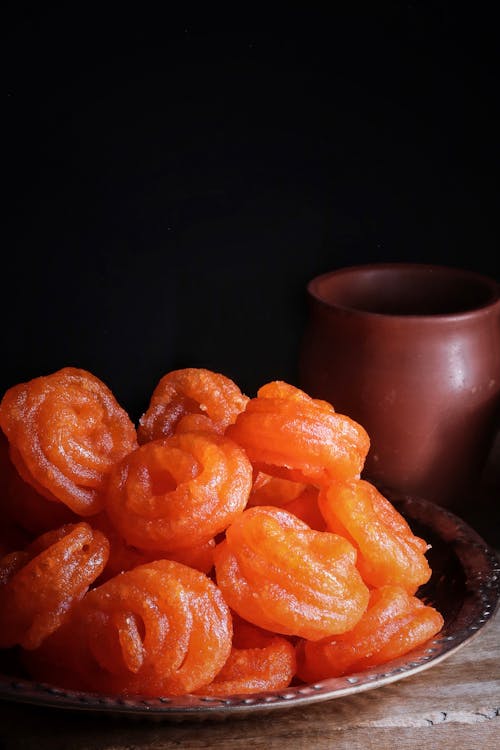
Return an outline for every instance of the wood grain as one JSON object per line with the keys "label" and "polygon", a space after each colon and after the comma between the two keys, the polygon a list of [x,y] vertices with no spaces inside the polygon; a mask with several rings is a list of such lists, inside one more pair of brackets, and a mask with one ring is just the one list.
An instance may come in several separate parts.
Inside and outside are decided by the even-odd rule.
{"label": "wood grain", "polygon": [[266,749],[307,750],[385,748],[431,750],[497,750],[500,731],[500,612],[474,638],[443,662],[423,672],[389,685],[346,698],[283,711],[279,713],[214,722],[192,723],[161,723],[96,716],[6,703],[0,704],[0,750],[159,750],[216,748],[220,750]]}

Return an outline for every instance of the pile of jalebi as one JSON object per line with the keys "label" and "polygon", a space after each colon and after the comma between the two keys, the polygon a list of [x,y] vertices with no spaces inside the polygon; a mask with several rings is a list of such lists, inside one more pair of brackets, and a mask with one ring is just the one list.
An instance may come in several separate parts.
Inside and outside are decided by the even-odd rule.
{"label": "pile of jalebi", "polygon": [[360,477],[371,441],[363,427],[331,406],[282,381],[268,382],[250,399],[225,375],[200,368],[178,369],[163,375],[137,428],[106,385],[86,370],[69,367],[9,388],[0,404],[0,500],[4,524],[0,533],[0,650],[17,649],[25,669],[36,679],[65,688],[109,694],[155,696],[191,694],[217,696],[260,692],[350,674],[406,654],[438,633],[444,625],[442,615],[415,595],[431,576],[425,540],[415,536],[406,520],[375,486]]}

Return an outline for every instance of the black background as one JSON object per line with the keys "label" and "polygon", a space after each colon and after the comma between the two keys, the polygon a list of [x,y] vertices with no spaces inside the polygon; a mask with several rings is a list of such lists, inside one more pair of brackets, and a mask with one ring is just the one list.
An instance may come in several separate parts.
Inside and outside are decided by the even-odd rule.
{"label": "black background", "polygon": [[2,25],[4,64],[4,219],[2,223],[1,389],[70,364],[89,369],[104,380],[135,419],[144,409],[159,378],[170,369],[189,366],[207,367],[230,375],[249,396],[268,379],[296,381],[298,348],[306,314],[305,285],[312,276],[343,265],[394,260],[433,262],[470,268],[500,278],[498,215],[498,66],[493,5],[438,2],[383,2],[326,11],[283,12],[274,18],[249,6],[235,7],[234,16],[151,10],[145,5],[91,10],[84,4],[7,7]]}

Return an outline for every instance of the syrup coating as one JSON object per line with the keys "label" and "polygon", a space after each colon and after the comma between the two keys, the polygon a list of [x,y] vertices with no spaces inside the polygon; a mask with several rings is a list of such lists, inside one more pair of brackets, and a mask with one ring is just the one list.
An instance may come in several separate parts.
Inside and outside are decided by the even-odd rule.
{"label": "syrup coating", "polygon": [[371,591],[368,609],[355,627],[348,632],[316,643],[301,641],[297,646],[298,676],[306,682],[313,682],[332,677],[337,677],[378,665],[405,654],[436,635],[444,624],[442,616],[432,607],[425,604],[399,586],[388,585]]}
{"label": "syrup coating", "polygon": [[339,535],[313,530],[288,511],[271,506],[255,506],[244,511],[226,531],[225,540],[218,545],[214,553],[216,581],[230,607],[243,618],[256,625],[279,634],[294,635],[315,640],[353,628],[368,604],[368,590],[355,566],[356,554],[354,547]]}
{"label": "syrup coating", "polygon": [[333,478],[344,479],[360,476],[370,444],[368,435],[362,426],[346,416],[337,414],[332,406],[326,402],[312,398],[299,389],[282,381],[273,381],[260,387],[256,398],[250,399],[245,408],[236,418],[235,422],[226,429],[226,434],[243,447],[255,467],[265,473],[299,482],[321,485]]}
{"label": "syrup coating", "polygon": [[371,586],[376,587],[391,583],[403,586],[412,594],[422,585],[428,581],[432,572],[425,555],[428,548],[426,541],[414,535],[407,522],[396,509],[377,489],[373,484],[365,480],[353,480],[348,482],[333,482],[320,493],[318,500],[320,510],[326,521],[328,530],[340,534],[351,541],[358,551],[357,566],[365,582]]}
{"label": "syrup coating", "polygon": [[217,587],[207,576],[183,564],[166,559],[142,565],[111,579],[89,592],[75,611],[71,620],[39,649],[27,658],[28,669],[39,679],[54,681],[68,688],[124,695],[140,694],[145,696],[180,695],[198,690],[209,684],[224,665],[230,653],[232,636],[232,623],[230,611]]}
{"label": "syrup coating", "polygon": [[89,587],[99,576],[104,568],[108,556],[109,546],[107,539],[101,532],[94,530],[85,521],[48,532],[37,539],[23,551],[11,553],[0,561],[0,648],[7,648],[18,644],[27,649],[35,649],[66,620],[74,606],[83,598]]}
{"label": "syrup coating", "polygon": [[140,417],[138,432],[139,442],[143,444],[152,440],[173,435],[177,430],[188,431],[198,430],[215,432],[222,434],[227,426],[233,422],[239,412],[243,410],[248,399],[231,379],[222,374],[203,368],[184,368],[168,372],[162,377],[153,393],[147,411]]}
{"label": "syrup coating", "polygon": [[22,478],[49,500],[60,500],[79,516],[88,516],[101,511],[104,502],[103,491],[110,471],[115,464],[137,446],[136,430],[128,415],[119,405],[109,388],[93,374],[81,369],[67,367],[56,372],[12,387],[5,394],[0,404],[0,425],[9,441],[11,459]]}
{"label": "syrup coating", "polygon": [[146,443],[124,459],[111,474],[106,497],[106,509],[109,516],[127,543],[141,549],[168,552],[194,545],[202,545],[223,531],[246,506],[252,483],[252,467],[244,451],[232,441],[215,433],[189,432]]}

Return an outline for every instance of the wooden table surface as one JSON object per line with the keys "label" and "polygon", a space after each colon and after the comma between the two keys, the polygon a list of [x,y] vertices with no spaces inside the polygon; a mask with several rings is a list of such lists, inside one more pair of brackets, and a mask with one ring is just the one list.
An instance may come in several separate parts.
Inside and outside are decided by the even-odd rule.
{"label": "wooden table surface", "polygon": [[[156,722],[79,713],[0,701],[0,750],[156,750],[214,748],[218,750],[262,749],[271,750],[276,748],[318,750],[329,748],[356,750],[386,748],[429,750],[497,750],[500,746],[500,609],[477,635],[451,656],[429,669],[388,685],[351,696],[259,716],[193,723]],[[481,491],[476,492],[473,502],[458,513],[495,549],[500,550],[500,438],[494,454],[496,460],[488,465]]]}

